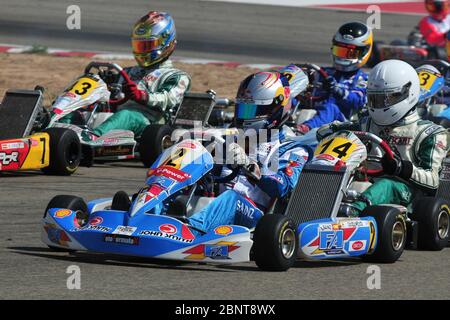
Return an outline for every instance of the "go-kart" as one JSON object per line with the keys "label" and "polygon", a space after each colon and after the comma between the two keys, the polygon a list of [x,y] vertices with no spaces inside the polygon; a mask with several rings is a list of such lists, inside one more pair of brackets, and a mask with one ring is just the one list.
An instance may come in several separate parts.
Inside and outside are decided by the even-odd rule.
{"label": "go-kart", "polygon": [[[133,132],[128,130],[113,130],[91,141],[86,141],[82,138],[114,114],[115,107],[127,101],[122,91],[122,83],[131,81],[124,69],[115,63],[99,62],[91,62],[86,67],[83,74],[67,87],[61,95],[57,97],[51,108],[51,119],[48,124],[48,128],[64,128],[73,130],[79,137],[82,145],[82,165],[90,166],[96,161],[104,162],[140,158],[145,165],[149,166],[163,150],[162,146],[166,143],[166,137],[170,135],[170,128],[175,119],[180,107],[173,108],[164,113],[161,123],[149,125],[140,136],[135,136]],[[184,110],[192,108],[192,112],[185,112],[183,116],[198,117],[209,117],[216,103],[214,91],[203,94],[186,94],[181,105],[186,104]],[[64,120],[67,116],[71,117],[70,123]],[[200,102],[201,106],[195,104]]]}
{"label": "go-kart", "polygon": [[405,61],[412,64],[431,59],[436,59],[447,60],[447,54],[445,48],[430,46],[427,43],[417,27],[411,31],[406,40],[397,39],[388,44],[381,41],[374,41],[372,53],[367,64],[368,67],[373,67],[381,61],[391,59],[397,59]]}
{"label": "go-kart", "polygon": [[[383,154],[392,159],[394,154],[387,143],[372,133],[357,131],[340,131],[323,139],[316,149],[314,159],[305,166],[296,188],[308,191],[299,194],[298,198],[292,199],[289,204],[286,215],[300,225],[299,233],[302,255],[315,258],[325,258],[347,256],[353,251],[365,250],[363,258],[370,261],[393,262],[397,260],[405,247],[432,250],[440,250],[446,247],[449,238],[450,202],[448,165],[444,167],[439,188],[436,195],[424,194],[415,198],[411,207],[390,204],[374,205],[361,193],[371,185],[368,177],[380,177],[383,173],[380,163]],[[377,232],[362,241],[356,242],[352,239],[347,239],[346,234],[354,234],[354,227],[367,222],[357,222],[345,217],[357,215],[363,221],[369,217],[374,219]],[[352,204],[356,201],[364,201],[368,206],[361,212]],[[341,233],[338,247],[334,246],[333,240],[338,237],[337,232]],[[311,220],[321,218],[314,227]],[[351,230],[342,226],[352,226]],[[322,245],[330,242],[330,247]],[[372,151],[367,155],[367,149]]]}
{"label": "go-kart", "polygon": [[[450,105],[450,81],[448,77],[450,76],[450,63],[442,60],[430,60],[422,62],[416,69],[420,78],[421,94],[418,105],[418,111],[422,118],[429,120],[448,128],[450,127],[450,108],[447,107]],[[427,66],[425,65],[430,65],[437,69],[438,73]]]}
{"label": "go-kart", "polygon": [[[166,150],[150,168],[145,187],[130,198],[125,192],[118,192],[113,198],[93,200],[86,204],[81,198],[64,195],[55,196],[47,206],[42,223],[42,241],[50,247],[67,250],[82,250],[186,261],[218,263],[232,263],[254,260],[259,267],[265,270],[286,270],[293,266],[298,257],[315,258],[339,258],[361,256],[383,262],[394,262],[400,257],[407,242],[409,219],[405,209],[395,206],[370,206],[357,217],[346,217],[347,201],[358,195],[347,187],[352,181],[356,169],[366,158],[366,147],[355,134],[347,132],[332,136],[321,144],[311,165],[306,166],[295,189],[289,197],[276,201],[271,209],[259,220],[255,222],[256,227],[251,229],[236,225],[224,225],[211,230],[200,230],[190,226],[186,217],[199,210],[215,199],[211,195],[215,182],[226,183],[235,177],[242,168],[236,166],[227,177],[214,177],[212,149],[208,146],[225,141],[219,137],[199,139],[184,139]],[[430,208],[425,200],[416,219],[424,222],[424,228],[420,229],[419,240],[436,228],[434,224],[426,224],[435,214],[420,215]],[[369,134],[360,133],[361,137],[372,139],[390,152],[385,143]],[[321,164],[318,162],[331,158],[339,160]],[[342,160],[335,157],[336,153]]]}
{"label": "go-kart", "polygon": [[81,154],[81,146],[77,135],[71,130],[60,128],[45,128],[48,114],[42,106],[42,99],[43,88],[37,87],[33,90],[7,90],[0,107],[0,171],[11,171],[40,169],[47,174],[70,175],[76,171],[80,162]]}

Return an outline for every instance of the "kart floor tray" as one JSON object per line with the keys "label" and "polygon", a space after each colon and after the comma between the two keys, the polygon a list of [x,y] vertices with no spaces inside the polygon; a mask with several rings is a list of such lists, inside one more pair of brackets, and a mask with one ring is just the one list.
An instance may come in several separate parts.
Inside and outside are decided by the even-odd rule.
{"label": "kart floor tray", "polygon": [[8,90],[6,93],[0,106],[0,140],[21,138],[29,134],[36,118],[38,114],[41,101],[41,91],[21,90]]}

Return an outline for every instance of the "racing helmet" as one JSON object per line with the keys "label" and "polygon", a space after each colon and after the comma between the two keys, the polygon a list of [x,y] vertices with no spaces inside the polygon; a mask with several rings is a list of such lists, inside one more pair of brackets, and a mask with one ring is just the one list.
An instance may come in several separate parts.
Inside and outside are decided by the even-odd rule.
{"label": "racing helmet", "polygon": [[340,71],[347,72],[355,71],[358,69],[363,67],[367,62],[371,54],[373,45],[373,32],[366,24],[359,22],[350,22],[341,26],[333,37],[331,50],[333,58],[333,63],[335,68]]}
{"label": "racing helmet", "polygon": [[369,114],[372,119],[377,125],[386,126],[394,124],[408,114],[415,107],[419,100],[420,92],[420,81],[416,71],[411,65],[403,61],[394,60],[386,60],[376,65],[371,71],[368,78],[368,84],[367,93]]}
{"label": "racing helmet", "polygon": [[236,127],[246,130],[251,128],[256,130],[265,129],[280,128],[287,120],[293,111],[289,83],[288,79],[279,72],[259,72],[249,76],[241,82],[236,98],[235,115],[234,119]]}
{"label": "racing helmet", "polygon": [[430,15],[430,16],[436,20],[441,21],[447,16],[449,12],[448,1],[446,0],[425,0],[425,5],[426,9]]}
{"label": "racing helmet", "polygon": [[176,46],[176,31],[174,21],[172,17],[168,13],[164,12],[151,11],[151,12],[144,16],[134,25],[131,38],[133,54],[139,66],[146,68],[162,62],[169,58]]}

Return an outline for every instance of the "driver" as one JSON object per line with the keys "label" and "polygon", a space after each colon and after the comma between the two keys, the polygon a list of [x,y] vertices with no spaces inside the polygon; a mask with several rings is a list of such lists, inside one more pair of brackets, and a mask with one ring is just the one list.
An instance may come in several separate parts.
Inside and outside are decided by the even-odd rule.
{"label": "driver", "polygon": [[[305,163],[312,155],[312,148],[286,137],[283,126],[290,116],[294,109],[290,87],[288,79],[282,74],[278,72],[260,72],[249,76],[241,83],[236,97],[235,120],[236,127],[243,130],[244,134],[257,134],[260,142],[254,146],[250,145],[248,154],[238,143],[231,143],[227,148],[231,154],[234,163],[240,164],[243,168],[240,173],[213,202],[189,218],[189,222],[192,226],[207,232],[221,225],[229,225],[236,224],[245,226],[250,228],[255,227],[257,221],[272,204],[275,199],[285,197],[295,186]],[[229,169],[224,167],[221,174],[228,174]],[[265,134],[269,137],[266,142],[261,139]]]}
{"label": "driver", "polygon": [[176,48],[176,31],[173,18],[167,13],[163,12],[151,11],[140,19],[133,27],[131,38],[133,53],[138,65],[124,69],[133,82],[123,84],[123,91],[128,101],[119,107],[116,113],[91,132],[84,132],[83,139],[88,141],[92,140],[114,129],[131,130],[136,136],[140,135],[147,125],[164,121],[164,114],[181,103],[185,92],[190,89],[191,77],[186,73],[174,68],[169,58]]}
{"label": "driver", "polygon": [[[371,132],[379,136],[387,142],[395,154],[395,160],[390,160],[384,155],[381,161],[384,172],[387,176],[378,180],[362,194],[373,204],[397,204],[405,206],[409,205],[418,192],[433,195],[439,184],[439,173],[448,149],[449,132],[440,126],[420,118],[416,108],[419,100],[420,90],[420,83],[419,78],[414,68],[405,62],[397,60],[386,60],[375,66],[370,73],[368,81],[368,102],[369,116],[362,119],[359,125],[363,131]],[[318,130],[318,139],[330,133],[350,125],[346,124],[331,124],[324,126]],[[366,202],[355,202],[355,207],[361,211],[365,208]]]}
{"label": "driver", "polygon": [[425,0],[425,7],[429,14],[430,15],[422,18],[419,24],[419,29],[421,33],[424,37],[426,41],[430,46],[445,47],[446,43],[446,35],[450,28],[450,18],[448,4],[447,0]]}
{"label": "driver", "polygon": [[368,60],[372,52],[373,40],[373,34],[370,28],[364,24],[359,22],[352,22],[344,24],[340,27],[334,36],[331,49],[333,58],[333,68],[323,68],[330,76],[326,79],[318,79],[324,82],[324,88],[318,92],[312,92],[316,96],[327,97],[324,101],[316,103],[317,114],[313,118],[297,126],[298,132],[305,133],[312,129],[331,122],[335,120],[343,122],[350,119],[353,114],[358,112],[366,103],[366,88],[367,74],[361,70]]}

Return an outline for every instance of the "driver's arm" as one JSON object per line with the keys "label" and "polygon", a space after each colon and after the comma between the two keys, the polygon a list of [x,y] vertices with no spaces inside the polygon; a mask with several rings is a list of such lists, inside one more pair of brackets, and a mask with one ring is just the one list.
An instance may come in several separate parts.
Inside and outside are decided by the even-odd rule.
{"label": "driver's arm", "polygon": [[339,93],[334,95],[339,107],[344,114],[351,114],[358,111],[362,109],[367,102],[367,97],[366,93],[367,87],[367,81],[368,77],[365,73],[360,70],[357,74],[354,75],[355,79],[353,83],[347,87],[341,84],[337,85],[343,89]]}
{"label": "driver's arm", "polygon": [[420,144],[418,155],[420,167],[412,164],[411,178],[409,179],[415,184],[430,189],[437,189],[439,185],[439,175],[442,165],[442,160],[446,157],[448,150],[449,144],[447,131],[443,131],[443,132],[429,136]]}
{"label": "driver's arm", "polygon": [[183,72],[178,72],[167,79],[158,89],[158,91],[154,92],[147,90],[148,96],[147,106],[152,107],[156,107],[163,111],[164,111],[168,108],[172,108],[178,106],[182,101],[185,92],[189,90],[191,82],[189,75]]}
{"label": "driver's arm", "polygon": [[283,197],[295,187],[297,183],[303,168],[308,159],[312,158],[313,152],[312,148],[307,146],[303,146],[293,141],[287,148],[292,147],[283,153],[281,149],[279,159],[273,159],[273,165],[278,162],[278,168],[275,173],[264,168],[262,168],[262,174],[260,179],[257,184],[259,188],[272,197]]}

